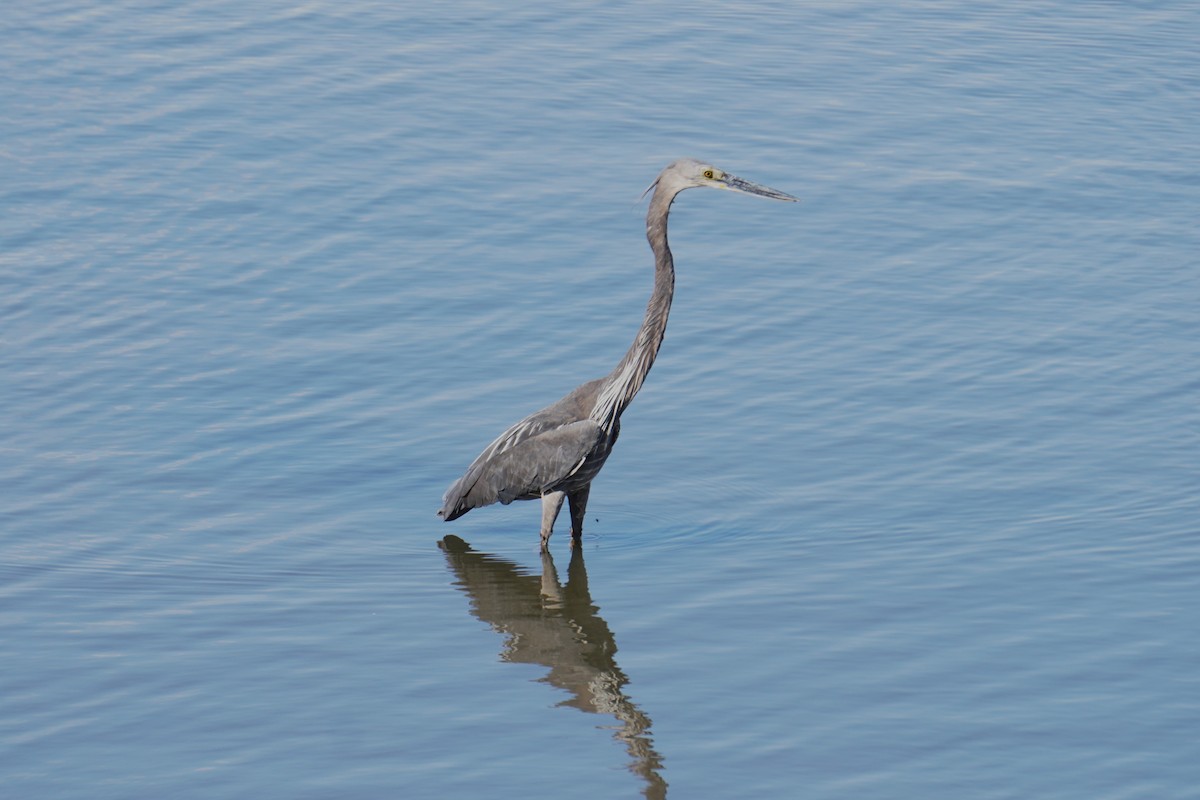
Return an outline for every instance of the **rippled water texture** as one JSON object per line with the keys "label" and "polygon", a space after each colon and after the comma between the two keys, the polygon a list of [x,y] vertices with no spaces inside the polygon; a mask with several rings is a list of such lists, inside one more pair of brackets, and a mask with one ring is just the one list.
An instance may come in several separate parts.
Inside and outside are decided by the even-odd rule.
{"label": "rippled water texture", "polygon": [[[1197,643],[1200,495],[1200,199],[1200,13],[1194,3],[718,3],[666,4],[156,3],[14,3],[0,25],[0,721],[0,795],[16,798],[446,798],[450,797],[1193,798],[1200,783],[1200,647]],[[797,206],[706,190],[682,194],[671,217],[678,282],[667,340],[591,498],[583,547],[572,553],[561,529],[547,558],[537,554],[537,504],[480,509],[448,525],[433,516],[445,488],[505,426],[613,367],[635,333],[652,282],[638,195],[668,161],[688,154],[803,198]]]}

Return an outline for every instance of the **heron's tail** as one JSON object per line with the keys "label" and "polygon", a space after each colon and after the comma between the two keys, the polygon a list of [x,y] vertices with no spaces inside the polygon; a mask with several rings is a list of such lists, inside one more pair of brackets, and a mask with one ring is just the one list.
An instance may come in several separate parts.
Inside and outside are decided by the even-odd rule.
{"label": "heron's tail", "polygon": [[437,511],[437,515],[447,522],[451,521],[466,514],[471,509],[468,507],[463,507],[461,500],[458,505],[452,508],[448,505]]}
{"label": "heron's tail", "polygon": [[449,522],[462,516],[473,508],[486,504],[478,502],[479,498],[472,497],[472,490],[477,483],[477,470],[469,469],[466,475],[453,483],[447,490],[443,496],[443,506],[437,513],[444,521]]}

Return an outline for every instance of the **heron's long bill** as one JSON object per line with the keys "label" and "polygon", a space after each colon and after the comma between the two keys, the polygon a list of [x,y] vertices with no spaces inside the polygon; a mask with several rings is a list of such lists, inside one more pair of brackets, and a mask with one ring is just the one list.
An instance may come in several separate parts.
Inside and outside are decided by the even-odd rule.
{"label": "heron's long bill", "polygon": [[725,187],[732,190],[762,196],[773,199],[795,202],[799,199],[786,193],[725,173],[723,180]]}

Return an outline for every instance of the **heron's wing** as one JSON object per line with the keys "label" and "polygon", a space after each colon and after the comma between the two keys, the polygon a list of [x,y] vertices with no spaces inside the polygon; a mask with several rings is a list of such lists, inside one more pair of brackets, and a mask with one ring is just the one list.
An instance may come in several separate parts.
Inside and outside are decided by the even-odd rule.
{"label": "heron's wing", "polygon": [[570,424],[576,419],[560,413],[557,404],[539,411],[512,425],[493,441],[473,462],[472,466],[488,461],[534,437]]}
{"label": "heron's wing", "polygon": [[597,379],[583,384],[558,401],[526,417],[508,428],[493,441],[475,460],[471,466],[485,462],[535,436],[588,418],[604,379]]}
{"label": "heron's wing", "polygon": [[589,419],[573,421],[558,425],[536,415],[509,429],[481,454],[466,472],[445,494],[441,514],[446,520],[452,520],[472,509],[499,501],[506,504],[518,499],[537,496],[553,488],[574,473],[582,464],[587,455],[600,443],[603,433],[601,426]]}

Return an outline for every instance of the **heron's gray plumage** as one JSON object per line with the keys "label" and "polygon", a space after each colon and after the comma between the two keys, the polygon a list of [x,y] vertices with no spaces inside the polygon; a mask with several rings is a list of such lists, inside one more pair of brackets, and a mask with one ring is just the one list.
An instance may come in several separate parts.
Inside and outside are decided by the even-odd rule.
{"label": "heron's gray plumage", "polygon": [[507,504],[515,500],[536,498],[560,488],[583,467],[588,456],[605,444],[605,431],[588,416],[603,380],[595,380],[583,385],[556,403],[529,416],[509,428],[480,454],[462,477],[447,490],[441,515],[447,520],[455,519],[471,509],[499,502]]}
{"label": "heron's gray plumage", "polygon": [[794,202],[794,197],[725,173],[713,166],[691,159],[681,159],[666,167],[647,191],[653,191],[647,214],[647,237],[655,259],[654,286],[642,324],[628,351],[609,375],[582,385],[562,399],[513,425],[492,442],[445,493],[439,515],[449,522],[480,506],[541,497],[543,501],[542,544],[545,548],[564,497],[570,501],[573,541],[580,539],[590,484],[607,459],[620,433],[619,418],[642,386],[662,344],[673,295],[675,269],[667,240],[667,221],[671,205],[680,191],[694,187],[722,188]]}

